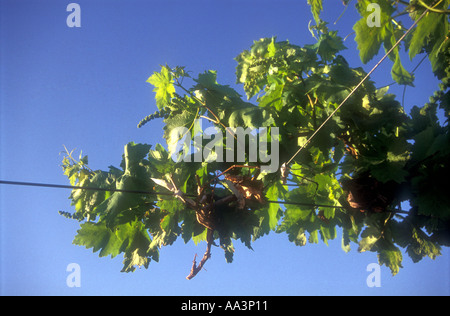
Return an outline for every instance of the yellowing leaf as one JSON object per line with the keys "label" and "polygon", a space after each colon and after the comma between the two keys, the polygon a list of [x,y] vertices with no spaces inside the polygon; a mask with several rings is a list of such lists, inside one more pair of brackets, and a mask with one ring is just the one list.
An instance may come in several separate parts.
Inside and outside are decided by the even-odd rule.
{"label": "yellowing leaf", "polygon": [[320,22],[320,16],[319,18],[320,13],[323,9],[322,0],[308,0],[308,3],[311,7],[311,11],[315,20],[315,21],[318,25]]}
{"label": "yellowing leaf", "polygon": [[170,72],[168,67],[162,67],[160,74],[156,72],[145,81],[148,82],[155,87],[153,91],[157,93],[155,97],[157,106],[159,110],[163,109],[170,101],[170,99],[174,96],[175,88],[173,82],[173,78]]}
{"label": "yellowing leaf", "polygon": [[379,230],[373,227],[367,227],[364,231],[361,236],[362,237],[359,243],[358,253],[359,252],[361,252],[370,251],[380,238],[380,234],[381,234]]}

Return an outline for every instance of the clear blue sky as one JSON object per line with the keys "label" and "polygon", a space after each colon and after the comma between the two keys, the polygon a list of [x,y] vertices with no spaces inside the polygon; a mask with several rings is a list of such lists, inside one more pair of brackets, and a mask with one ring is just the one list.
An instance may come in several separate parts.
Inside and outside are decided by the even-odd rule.
{"label": "clear blue sky", "polygon": [[[68,0],[0,0],[0,179],[9,180],[69,184],[60,169],[62,147],[81,149],[89,156],[91,169],[105,169],[110,165],[119,165],[124,145],[130,141],[155,144],[162,141],[161,122],[155,122],[140,129],[135,126],[144,117],[156,110],[152,88],[145,80],[162,64],[182,65],[196,73],[209,69],[217,70],[219,83],[234,85],[236,64],[233,58],[259,38],[274,36],[300,45],[315,43],[307,28],[311,15],[305,0],[190,1],[116,0],[76,0],[81,8],[81,28],[69,28],[66,24]],[[443,255],[434,261],[427,259],[415,264],[404,254],[403,268],[395,278],[385,266],[381,268],[381,288],[368,288],[366,265],[378,261],[374,253],[358,253],[353,243],[351,253],[345,254],[340,248],[340,234],[328,247],[322,243],[298,248],[289,242],[286,235],[271,234],[255,242],[251,251],[237,243],[233,264],[226,264],[222,250],[213,248],[212,257],[201,272],[191,281],[186,280],[195,253],[203,254],[205,245],[184,244],[181,239],[172,246],[162,248],[159,263],[152,262],[149,267],[129,274],[120,273],[122,257],[100,258],[90,250],[71,244],[79,224],[57,214],[59,210],[70,211],[69,190],[8,186],[0,185],[0,268],[0,294],[21,295],[348,295],[407,295],[450,294],[450,251],[444,248]],[[422,105],[438,86],[426,60],[417,71],[416,87],[406,89],[405,104],[408,110],[413,104]],[[70,288],[66,286],[67,265],[73,262],[81,266],[81,288]],[[343,52],[352,67],[362,66],[368,71],[376,61],[363,66],[356,54],[353,34],[344,43],[349,49]],[[357,16],[351,7],[335,27],[343,38],[348,35]],[[340,0],[326,1],[324,19],[333,23],[344,9]],[[386,61],[372,78],[379,87],[390,83],[390,62]],[[393,86],[391,91],[401,100],[403,87]],[[420,59],[410,62],[404,57],[406,69],[412,70]]]}

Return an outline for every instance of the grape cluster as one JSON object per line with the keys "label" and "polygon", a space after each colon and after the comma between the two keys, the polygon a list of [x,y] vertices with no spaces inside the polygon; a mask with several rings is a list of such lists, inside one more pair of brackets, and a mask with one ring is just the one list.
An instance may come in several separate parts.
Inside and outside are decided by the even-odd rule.
{"label": "grape cluster", "polygon": [[430,96],[428,105],[439,105],[439,107],[443,109],[448,118],[449,115],[450,117],[450,90],[448,90],[450,87],[450,79],[448,78],[444,78],[440,84],[439,82],[439,89],[434,92],[433,96]]}
{"label": "grape cluster", "polygon": [[157,111],[152,114],[147,116],[138,123],[137,127],[140,128],[149,122],[154,119],[161,118],[166,118],[169,116],[170,112],[170,110],[166,108],[164,108],[163,110]]}
{"label": "grape cluster", "polygon": [[63,211],[59,211],[58,213],[66,218],[70,219],[74,219],[80,221],[84,219],[84,216],[78,213],[73,213]]}

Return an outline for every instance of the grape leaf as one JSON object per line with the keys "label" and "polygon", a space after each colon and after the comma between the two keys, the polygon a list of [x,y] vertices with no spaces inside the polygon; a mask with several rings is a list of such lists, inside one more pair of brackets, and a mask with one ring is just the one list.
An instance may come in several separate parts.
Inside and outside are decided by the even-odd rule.
{"label": "grape leaf", "polygon": [[320,22],[320,13],[323,9],[322,2],[322,0],[308,0],[308,4],[311,6],[311,10],[314,18],[316,22],[316,24],[319,24]]}
{"label": "grape leaf", "polygon": [[354,24],[353,29],[356,35],[355,38],[362,63],[368,63],[378,52],[382,43],[392,36],[390,21],[390,17],[394,10],[387,0],[378,1],[377,3],[380,7],[379,13],[380,27],[371,27],[368,25],[367,20],[371,12],[367,11],[367,7],[373,2],[369,0],[358,1],[356,6],[362,18]]}
{"label": "grape leaf", "polygon": [[309,47],[319,55],[323,61],[329,61],[333,60],[337,53],[342,50],[346,48],[343,44],[342,38],[338,36],[336,31],[330,32],[323,34],[321,34],[317,43],[311,46],[306,46]]}
{"label": "grape leaf", "polygon": [[81,224],[73,243],[77,245],[81,245],[87,248],[93,248],[93,253],[101,250],[99,254],[100,257],[111,255],[111,257],[117,256],[121,251],[123,240],[119,239],[113,232],[103,224],[88,222],[87,223]]}
{"label": "grape leaf", "polygon": [[170,99],[174,96],[175,92],[175,88],[173,82],[173,77],[169,70],[168,66],[161,67],[161,72],[154,72],[154,74],[147,79],[147,82],[151,84],[155,87],[153,91],[156,92],[155,96],[157,108],[161,110],[166,106],[167,106],[170,101]]}
{"label": "grape leaf", "polygon": [[359,242],[359,246],[358,251],[361,252],[370,251],[378,241],[380,238],[381,234],[379,230],[373,227],[367,227],[363,232],[361,235],[362,238]]}
{"label": "grape leaf", "polygon": [[[364,64],[368,62],[378,53],[382,43],[386,51],[390,50],[394,45],[400,36],[399,31],[394,29],[393,23],[390,16],[394,13],[394,8],[390,2],[386,0],[378,1],[377,4],[381,7],[377,12],[379,15],[380,26],[369,26],[367,20],[372,13],[365,9],[371,4],[371,0],[364,0],[362,1],[358,1],[357,6],[358,11],[362,17],[359,21],[354,24],[353,28],[356,34],[355,39],[359,52],[361,60]],[[397,83],[405,85],[413,85],[414,78],[412,74],[405,70],[401,62],[398,47],[396,47],[388,57],[395,62],[391,70],[392,77]]]}
{"label": "grape leaf", "polygon": [[391,74],[393,79],[398,83],[402,85],[407,85],[414,86],[413,83],[414,79],[414,75],[408,72],[403,66],[401,62],[400,57],[397,52],[394,64],[391,70]]}
{"label": "grape leaf", "polygon": [[399,269],[403,267],[401,263],[402,263],[403,257],[401,252],[399,248],[395,246],[391,243],[387,244],[389,245],[383,247],[382,250],[379,251],[378,256],[379,264],[387,266],[391,271],[392,275],[396,275],[399,271]]}
{"label": "grape leaf", "polygon": [[[274,231],[282,214],[280,205],[276,203],[270,203],[268,209],[268,221],[269,229]],[[284,195],[287,190],[277,182],[267,189],[266,198],[270,201],[276,201]]]}
{"label": "grape leaf", "polygon": [[[173,112],[169,117],[164,120],[165,124],[164,131],[164,137],[167,143],[169,156],[172,156],[177,150],[177,146],[181,140],[182,141],[184,137],[188,137],[187,141],[190,145],[191,140],[195,135],[194,131],[200,131],[197,119],[198,118],[198,114],[197,110],[190,109],[186,109],[182,111]],[[180,149],[189,149],[184,147]],[[185,142],[183,140],[183,147]],[[198,124],[195,127],[194,124]]]}
{"label": "grape leaf", "polygon": [[431,35],[433,35],[446,19],[445,15],[431,12],[430,12],[421,19],[418,23],[409,43],[409,55],[412,60],[417,54],[418,54],[426,47],[429,40]]}
{"label": "grape leaf", "polygon": [[151,258],[156,258],[156,254],[148,251],[151,240],[147,233],[143,224],[138,221],[117,225],[113,231],[107,227],[105,223],[96,223],[88,222],[81,224],[73,243],[88,248],[93,248],[93,252],[99,251],[99,257],[109,256],[114,257],[123,252],[125,257],[123,271],[128,272],[133,271],[135,265],[147,267]]}
{"label": "grape leaf", "polygon": [[203,73],[199,74],[197,79],[193,79],[198,84],[192,89],[197,90],[205,89],[210,91],[210,93],[216,93],[219,98],[225,96],[228,98],[240,98],[241,96],[232,88],[227,85],[221,85],[216,82],[217,76],[217,72],[213,70],[210,70]]}
{"label": "grape leaf", "polygon": [[[130,143],[125,146],[123,163],[125,166],[124,174],[117,179],[116,184],[116,189],[120,190],[137,191],[151,191],[152,183],[150,179],[151,175],[148,168],[142,165],[143,159],[148,155],[151,145]],[[106,214],[104,218],[109,227],[113,227],[123,217],[127,220],[133,214],[132,210],[142,205],[146,197],[146,194],[139,194],[132,192],[121,192],[119,191],[114,193],[107,199],[98,206],[99,212]]]}

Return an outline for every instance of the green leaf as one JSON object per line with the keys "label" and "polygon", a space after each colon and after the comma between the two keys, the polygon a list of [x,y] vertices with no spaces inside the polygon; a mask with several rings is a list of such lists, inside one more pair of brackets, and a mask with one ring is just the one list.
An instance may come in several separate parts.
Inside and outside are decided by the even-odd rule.
{"label": "green leaf", "polygon": [[152,172],[154,172],[159,176],[155,177],[157,178],[167,173],[172,169],[174,165],[174,161],[173,160],[169,158],[169,155],[165,148],[160,144],[156,144],[154,150],[150,150],[149,153],[148,159],[151,166]]}
{"label": "green leaf", "polygon": [[[281,216],[281,208],[279,204],[275,203],[271,203],[269,204],[268,213],[268,219],[269,229],[274,231],[276,227]],[[286,190],[279,182],[275,182],[272,186],[268,188],[266,195],[266,198],[270,201],[278,201],[278,199],[282,197],[286,191]]]}
{"label": "green leaf", "polygon": [[442,25],[446,18],[444,14],[429,12],[419,21],[412,35],[412,37],[409,43],[409,56],[411,60],[418,54],[427,46],[428,42],[435,33]]}
{"label": "green leaf", "polygon": [[313,230],[315,231],[310,232],[309,241],[310,243],[314,244],[318,244],[319,241],[318,236],[318,230]]}
{"label": "green leaf", "polygon": [[198,78],[193,80],[198,83],[193,89],[204,89],[215,92],[223,96],[227,96],[229,98],[240,98],[241,96],[232,88],[227,85],[221,85],[216,82],[217,76],[217,71],[209,70],[203,73],[198,75]]}
{"label": "green leaf", "polygon": [[121,251],[122,246],[124,241],[117,237],[117,235],[112,231],[103,223],[96,223],[88,222],[80,225],[81,228],[77,231],[73,244],[83,246],[87,248],[93,248],[93,253],[101,250],[99,254],[100,257],[111,255],[112,258],[118,255]]}
{"label": "green leaf", "polygon": [[207,241],[207,229],[202,226],[203,231],[202,229],[201,233],[197,234],[193,233],[192,238],[193,241],[195,245],[197,245],[201,242],[203,241]]}
{"label": "green leaf", "polygon": [[413,86],[414,79],[414,75],[407,71],[403,66],[401,62],[400,57],[397,52],[394,64],[391,70],[391,74],[393,79],[398,83],[402,85],[406,85]]}
{"label": "green leaf", "polygon": [[359,51],[359,55],[361,60],[364,64],[368,63],[379,51],[380,48],[383,41],[382,30],[381,28],[369,28],[367,25],[366,18],[362,17],[353,27],[354,32],[355,31],[356,35],[355,40]]}
{"label": "green leaf", "polygon": [[322,1],[323,0],[308,0],[308,5],[310,5],[313,16],[316,22],[316,24],[319,24],[320,22],[321,21],[319,16],[321,11],[323,10]]}
{"label": "green leaf", "polygon": [[[417,179],[412,179],[416,190],[418,186],[422,190],[417,193],[418,196],[414,199],[414,204],[418,206],[418,214],[433,217],[447,222],[450,218],[450,198],[447,194],[447,191],[443,189],[442,184],[441,185],[443,179],[441,177],[441,181],[427,186],[428,183],[423,179],[420,180],[424,181],[417,186],[416,185]],[[445,180],[446,182],[450,174],[448,169],[446,170],[440,170],[443,174]],[[428,176],[431,178],[437,177],[435,176]]]}
{"label": "green leaf", "polygon": [[267,92],[258,100],[259,102],[259,106],[261,107],[265,107],[269,106],[274,107],[277,111],[281,111],[283,107],[284,103],[282,97],[284,86],[285,85],[282,85],[272,84]]}
{"label": "green leaf", "polygon": [[321,224],[320,228],[320,232],[321,238],[326,245],[328,246],[328,240],[332,240],[336,238],[336,230],[335,226],[322,226]]}
{"label": "green leaf", "polygon": [[[198,116],[198,112],[195,110],[189,110],[185,110],[177,113],[172,113],[172,115],[164,120],[165,124],[164,131],[164,137],[167,143],[169,156],[173,156],[172,155],[177,152],[177,144],[182,141],[184,137],[188,137],[187,142],[188,140],[189,145],[191,140],[194,136],[194,130],[199,132],[199,125],[194,126],[195,123],[199,124],[196,120]],[[178,150],[185,149],[184,147],[179,149]],[[186,144],[183,141],[183,146]]]}
{"label": "green leaf", "polygon": [[[373,1],[367,0],[358,1],[357,7],[359,12],[362,17],[357,23],[355,23],[353,28],[356,34],[355,38],[362,63],[367,63],[378,53],[382,43],[383,43],[386,51],[392,48],[402,33],[395,29],[391,21],[391,16],[394,12],[394,8],[389,0],[381,0],[376,3],[380,6],[379,14],[380,24],[379,28],[378,26],[370,27],[366,20],[370,17],[371,12],[366,10],[367,6]],[[395,62],[391,70],[392,77],[398,84],[413,86],[414,77],[412,74],[405,70],[401,62],[399,52],[399,47],[396,47],[388,57]]]}
{"label": "green leaf", "polygon": [[227,238],[225,239],[221,239],[220,247],[224,250],[226,262],[230,264],[233,260],[234,252],[235,250],[231,238]]}
{"label": "green leaf", "polygon": [[[311,207],[307,206],[292,204],[287,204],[286,208],[284,220],[286,222],[294,223],[298,221],[307,221],[310,217],[312,213],[314,213]],[[286,193],[286,200],[290,201],[295,202],[314,205],[314,201],[310,193],[307,189],[300,187],[301,188],[294,189]]]}
{"label": "green leaf", "polygon": [[173,231],[178,231],[178,223],[179,213],[183,211],[185,208],[184,204],[179,200],[175,198],[168,198],[163,200],[158,201],[156,205],[162,210],[167,213],[162,220],[160,224],[162,229],[167,233],[171,233]]}
{"label": "green leaf", "polygon": [[408,245],[407,251],[409,255],[413,260],[414,262],[418,262],[419,261],[426,256],[434,260],[436,257],[441,255],[441,248],[428,240],[416,238],[417,242],[416,244],[409,246]]}
{"label": "green leaf", "polygon": [[399,231],[399,227],[397,229],[395,238],[396,242],[404,248],[406,245],[406,250],[408,254],[415,263],[421,261],[424,257],[428,257],[434,260],[436,257],[441,255],[441,247],[431,240],[433,239],[429,237],[421,230],[407,223],[401,223],[396,225],[401,226]]}
{"label": "green leaf", "polygon": [[370,27],[367,22],[367,20],[372,13],[366,9],[373,1],[369,0],[358,1],[356,6],[362,18],[354,24],[353,29],[356,35],[355,38],[361,60],[365,65],[368,62],[378,53],[382,43],[391,38],[392,34],[391,30],[392,28],[390,20],[391,15],[394,11],[392,5],[386,0],[377,1],[377,4],[380,5],[380,26]]}
{"label": "green leaf", "polygon": [[131,142],[124,146],[124,155],[123,157],[125,165],[125,172],[129,174],[135,174],[139,172],[143,168],[140,164],[144,158],[148,155],[151,145]]}
{"label": "green leaf", "polygon": [[156,253],[149,253],[148,250],[151,240],[144,226],[141,222],[136,221],[117,226],[114,230],[109,229],[103,222],[97,223],[88,222],[81,225],[73,242],[76,245],[84,246],[87,248],[93,248],[94,253],[100,250],[99,255],[101,257],[110,255],[112,258],[123,252],[125,257],[123,271],[127,272],[134,271],[136,265],[147,267],[152,257],[156,257]]}
{"label": "green leaf", "polygon": [[448,144],[448,136],[441,134],[437,134],[438,130],[434,127],[430,126],[415,136],[415,141],[413,147],[413,153],[412,158],[417,161],[423,160],[433,155],[437,152],[441,150]]}
{"label": "green leaf", "polygon": [[253,106],[246,106],[248,107],[237,108],[234,110],[229,109],[230,115],[228,121],[228,126],[233,128],[238,127],[257,129],[261,127],[267,127],[273,124],[273,120],[269,112],[259,107]]}
{"label": "green leaf", "polygon": [[[307,242],[307,239],[305,233],[303,229],[299,229],[297,234],[295,236],[294,234],[290,235],[289,234],[289,239],[292,243],[293,241],[295,245],[300,246],[305,246]],[[295,238],[292,238],[293,237]]]}
{"label": "green leaf", "polygon": [[338,52],[346,48],[343,44],[343,41],[341,37],[337,35],[337,31],[332,31],[334,32],[330,32],[323,34],[321,34],[317,43],[309,47],[316,51],[316,53],[320,56],[323,61],[329,61],[333,60]]}
{"label": "green leaf", "polygon": [[124,266],[121,271],[122,272],[134,272],[136,268],[136,266],[139,267],[144,266],[142,267],[148,268],[149,262],[150,264],[150,260],[148,257],[141,255],[139,249],[135,249],[133,252],[129,253],[126,254],[123,262]]}
{"label": "green leaf", "polygon": [[390,268],[392,275],[396,275],[399,271],[399,270],[402,266],[401,262],[402,262],[403,259],[402,254],[399,248],[395,246],[391,243],[390,243],[381,248],[381,249],[378,254],[378,260],[380,265],[384,265]]}
{"label": "green leaf", "polygon": [[361,235],[361,239],[359,243],[358,252],[361,252],[370,251],[378,241],[380,238],[381,234],[379,230],[373,227],[367,227],[363,232]]}
{"label": "green leaf", "polygon": [[374,165],[370,167],[371,172],[374,177],[381,182],[385,183],[392,180],[398,183],[404,183],[409,173],[404,168],[404,162],[392,162],[386,161],[379,164]]}
{"label": "green leaf", "polygon": [[348,232],[345,230],[343,230],[343,232],[341,242],[341,247],[343,251],[347,253],[350,252],[351,248],[350,244],[350,240],[348,236]]}
{"label": "green leaf", "polygon": [[[115,189],[127,191],[139,191],[150,192],[153,185],[149,168],[144,165],[144,159],[148,154],[150,149],[150,145],[130,143],[125,146],[123,158],[123,163],[125,170],[123,174],[115,182]],[[113,227],[119,223],[127,222],[134,219],[137,213],[133,212],[142,205],[148,194],[142,193],[115,191],[97,207],[96,212],[103,214],[102,219],[106,221],[108,227]]]}
{"label": "green leaf", "polygon": [[145,81],[149,83],[155,87],[153,91],[156,92],[155,98],[156,100],[156,104],[159,110],[161,110],[166,106],[167,106],[171,99],[175,93],[174,80],[169,68],[167,66],[163,66],[160,73],[156,72]]}

